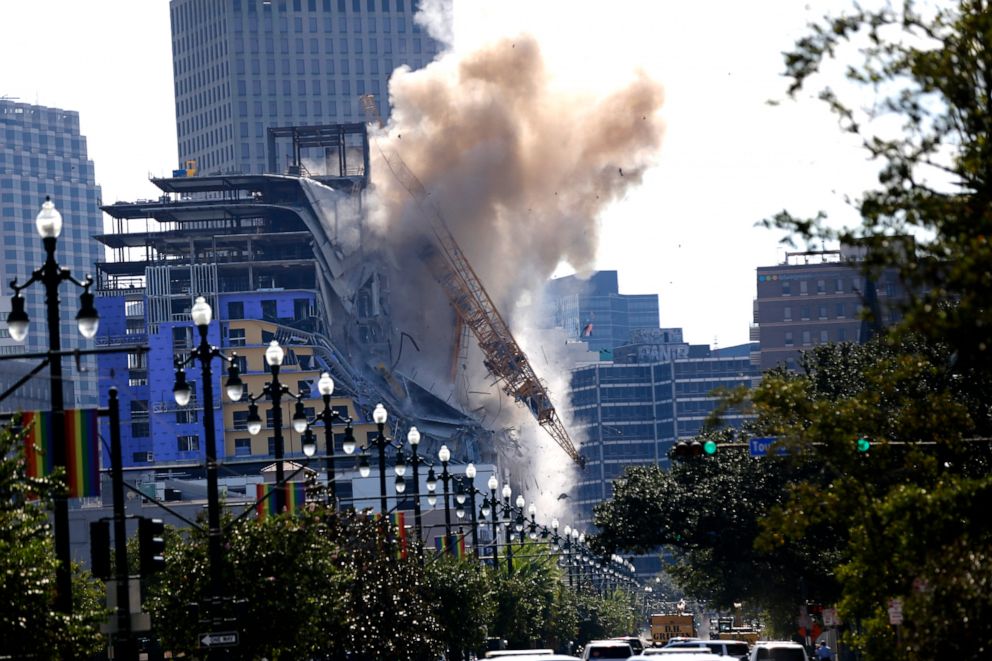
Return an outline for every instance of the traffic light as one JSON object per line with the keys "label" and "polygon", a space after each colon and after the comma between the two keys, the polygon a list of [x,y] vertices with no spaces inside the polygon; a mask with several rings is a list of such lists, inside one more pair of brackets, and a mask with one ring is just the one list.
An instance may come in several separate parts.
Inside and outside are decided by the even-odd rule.
{"label": "traffic light", "polygon": [[93,575],[103,580],[109,579],[111,575],[110,528],[108,520],[98,520],[90,523],[90,540],[91,570]]}
{"label": "traffic light", "polygon": [[[715,453],[716,448],[716,444],[708,440],[706,445],[695,439],[691,441],[681,440],[675,444],[673,452],[673,457],[679,459],[702,456],[704,453],[709,454]],[[705,446],[711,443],[713,444],[713,450],[711,453]]]}
{"label": "traffic light", "polygon": [[141,517],[139,521],[139,538],[140,570],[141,576],[148,576],[164,569],[165,565],[164,554],[165,545],[164,534],[164,522],[160,519]]}
{"label": "traffic light", "polygon": [[716,454],[717,450],[717,443],[711,439],[704,442],[702,447],[704,454],[708,456],[712,456]]}
{"label": "traffic light", "polygon": [[859,437],[856,442],[856,448],[859,453],[866,453],[871,449],[871,444],[870,440],[866,437]]}

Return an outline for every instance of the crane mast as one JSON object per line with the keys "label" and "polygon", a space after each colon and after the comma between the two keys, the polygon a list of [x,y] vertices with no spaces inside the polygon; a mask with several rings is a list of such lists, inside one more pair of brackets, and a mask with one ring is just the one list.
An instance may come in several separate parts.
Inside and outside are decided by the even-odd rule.
{"label": "crane mast", "polygon": [[[584,458],[578,451],[561,421],[544,386],[534,371],[527,357],[514,338],[508,326],[456,241],[439,209],[429,200],[425,187],[396,153],[389,153],[379,148],[389,170],[415,201],[423,215],[429,219],[436,244],[427,243],[421,251],[421,257],[431,270],[463,324],[473,332],[484,355],[484,365],[497,379],[505,393],[528,407],[540,425],[575,462],[584,467]],[[360,98],[367,119],[378,126],[382,124],[374,97],[365,94]]]}

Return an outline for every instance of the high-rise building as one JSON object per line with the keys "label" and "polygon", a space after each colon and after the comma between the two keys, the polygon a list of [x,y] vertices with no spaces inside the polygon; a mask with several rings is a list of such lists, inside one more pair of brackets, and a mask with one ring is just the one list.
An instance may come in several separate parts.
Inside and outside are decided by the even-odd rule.
{"label": "high-rise building", "polygon": [[[80,134],[79,116],[77,112],[0,99],[0,216],[4,240],[0,260],[3,288],[0,298],[0,355],[48,350],[44,288],[37,284],[24,291],[26,310],[31,320],[26,343],[15,343],[9,336],[5,320],[10,308],[9,282],[17,277],[23,284],[45,260],[43,244],[34,224],[46,196],[50,196],[63,217],[64,226],[58,240],[56,256],[61,266],[70,269],[73,276],[81,280],[93,271],[102,249],[92,237],[102,231],[100,188],[96,183],[93,162],[87,158],[86,138]],[[67,283],[60,288],[61,341],[64,349],[91,345],[79,335],[75,318],[79,308],[79,291]],[[82,357],[80,365],[90,371],[71,372],[65,392],[67,406],[93,405],[96,401],[95,361]]]}
{"label": "high-rise building", "polygon": [[900,317],[900,304],[906,301],[907,292],[895,269],[885,269],[875,278],[866,278],[861,268],[863,253],[853,248],[845,247],[840,250],[789,252],[781,264],[757,268],[757,294],[754,304],[754,324],[750,339],[760,341],[760,350],[754,357],[762,372],[780,364],[796,370],[800,352],[828,342],[864,342],[877,330],[896,322]]}
{"label": "high-rise building", "polygon": [[361,121],[364,117],[358,98],[365,94],[375,95],[381,116],[388,117],[387,82],[394,69],[404,64],[416,69],[430,62],[441,48],[413,19],[418,7],[418,0],[170,0],[178,143],[181,169],[207,174],[286,172],[293,155],[267,152],[268,128],[310,126]]}
{"label": "high-rise building", "polygon": [[[681,329],[656,329],[635,332],[631,343],[616,349],[614,359],[577,367],[572,371],[570,397],[574,433],[583,440],[582,451],[587,461],[585,469],[579,474],[571,495],[579,525],[590,525],[594,505],[613,496],[612,483],[631,465],[668,465],[670,449],[678,440],[691,438],[700,432],[707,417],[720,401],[716,389],[750,385],[757,372],[749,357],[751,345],[716,349],[682,342]],[[745,419],[742,414],[728,412],[723,419],[726,426],[737,427]]]}
{"label": "high-rise building", "polygon": [[617,271],[597,271],[587,279],[574,276],[561,277],[550,281],[545,287],[544,316],[546,325],[563,328],[569,338],[582,340],[588,343],[589,349],[595,351],[610,351],[630,340],[632,332],[637,329],[657,329],[659,325],[659,307],[657,294],[632,295],[619,293]]}

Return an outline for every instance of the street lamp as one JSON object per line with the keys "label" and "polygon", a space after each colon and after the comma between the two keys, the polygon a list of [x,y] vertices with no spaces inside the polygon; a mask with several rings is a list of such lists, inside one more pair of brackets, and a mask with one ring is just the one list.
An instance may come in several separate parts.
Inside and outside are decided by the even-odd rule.
{"label": "street lamp", "polygon": [[292,395],[288,387],[280,382],[279,377],[280,369],[286,353],[276,340],[272,340],[265,351],[264,357],[273,379],[266,384],[258,395],[249,394],[250,405],[247,421],[247,431],[253,436],[258,434],[263,426],[256,402],[267,394],[272,404],[272,423],[276,469],[276,486],[271,497],[275,498],[275,512],[282,512],[285,505],[282,496],[285,479],[284,474],[284,449],[282,399],[284,395],[291,394],[297,401],[297,407],[292,419],[293,429],[302,434],[306,430],[307,422],[300,395]]}
{"label": "street lamp", "polygon": [[[82,289],[79,311],[76,316],[78,330],[85,339],[92,339],[98,330],[99,317],[94,305],[94,295],[89,291],[94,279],[88,275],[81,281],[74,278],[70,270],[60,267],[55,257],[57,242],[63,223],[62,216],[47,195],[36,220],[36,228],[43,241],[46,257],[44,264],[32,272],[31,277],[21,286],[16,278],[9,283],[15,293],[11,299],[11,310],[6,318],[10,337],[16,342],[25,342],[29,329],[30,321],[21,292],[35,282],[40,282],[45,289],[49,352],[50,394],[52,415],[53,457],[54,467],[66,468],[65,421],[59,301],[59,287],[64,280]],[[68,495],[61,491],[54,499],[54,534],[55,550],[58,561],[56,569],[56,609],[63,613],[72,613],[72,577],[69,522]]]}
{"label": "street lamp", "polygon": [[176,360],[176,376],[173,392],[176,403],[181,407],[190,404],[192,390],[186,379],[185,367],[196,360],[200,361],[204,408],[203,422],[206,439],[205,448],[208,500],[208,551],[212,604],[217,605],[221,604],[223,589],[221,574],[222,552],[222,530],[220,520],[220,507],[218,483],[218,467],[216,453],[216,435],[213,398],[212,361],[217,358],[230,363],[225,389],[228,396],[232,401],[239,401],[244,390],[234,358],[228,358],[208,342],[208,332],[212,317],[212,309],[203,296],[196,298],[191,310],[191,318],[199,334],[199,342],[185,361]]}
{"label": "street lamp", "polygon": [[478,523],[476,513],[476,491],[474,482],[477,472],[474,463],[470,463],[466,466],[465,475],[468,481],[468,486],[469,500],[471,515],[471,527],[473,551],[475,558],[479,559],[478,538]]}
{"label": "street lamp", "polygon": [[341,415],[339,411],[331,408],[331,397],[334,391],[334,382],[329,373],[323,372],[318,380],[317,386],[322,398],[324,407],[318,418],[324,423],[327,479],[327,504],[336,508],[336,475],[334,451],[333,421],[346,421],[345,438],[342,444],[342,450],[349,455],[354,452],[355,446],[351,419]]}
{"label": "street lamp", "polygon": [[388,511],[388,504],[386,488],[386,468],[385,449],[389,442],[386,438],[384,432],[384,428],[388,417],[388,413],[382,403],[378,403],[373,410],[373,420],[377,427],[378,432],[376,438],[372,441],[378,450],[379,481],[380,491],[380,511],[382,516],[385,517]]}
{"label": "street lamp", "polygon": [[491,520],[493,551],[493,569],[498,568],[498,546],[499,542],[498,533],[498,520],[497,513],[498,503],[496,494],[496,490],[498,486],[498,481],[494,473],[490,477],[487,483],[490,492]]}
{"label": "street lamp", "polygon": [[512,534],[509,523],[510,523],[511,511],[510,499],[512,495],[512,490],[509,483],[505,483],[502,489],[503,503],[503,525],[505,529],[505,538],[506,542],[505,547],[507,558],[507,566],[508,574],[512,575],[513,571],[512,554]]}
{"label": "street lamp", "polygon": [[516,506],[516,515],[514,523],[514,528],[518,535],[521,545],[523,544],[524,538],[524,508],[526,504],[525,498],[522,494],[518,494],[515,504]]}
{"label": "street lamp", "polygon": [[413,491],[415,526],[417,536],[418,550],[422,551],[422,515],[420,499],[419,482],[419,470],[420,458],[417,451],[421,439],[421,435],[416,426],[412,426],[409,430],[407,436],[407,440],[411,448],[411,460],[413,487]]}
{"label": "street lamp", "polygon": [[450,545],[451,533],[451,524],[449,504],[449,482],[452,476],[448,471],[448,463],[451,457],[450,451],[446,445],[442,445],[438,453],[438,457],[442,465],[441,479],[443,484],[444,510],[445,516],[445,531],[447,543]]}
{"label": "street lamp", "polygon": [[437,479],[432,465],[429,469],[425,484],[428,493],[427,498],[428,504],[433,508],[436,504],[437,497],[436,496],[436,491]]}

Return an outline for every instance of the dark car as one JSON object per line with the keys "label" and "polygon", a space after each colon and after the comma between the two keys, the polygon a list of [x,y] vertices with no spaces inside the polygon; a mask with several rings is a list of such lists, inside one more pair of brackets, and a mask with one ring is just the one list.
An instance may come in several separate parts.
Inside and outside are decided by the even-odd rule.
{"label": "dark car", "polygon": [[635,655],[643,653],[644,647],[644,643],[639,637],[633,636],[629,636],[625,637],[617,637],[613,640],[627,642]]}

